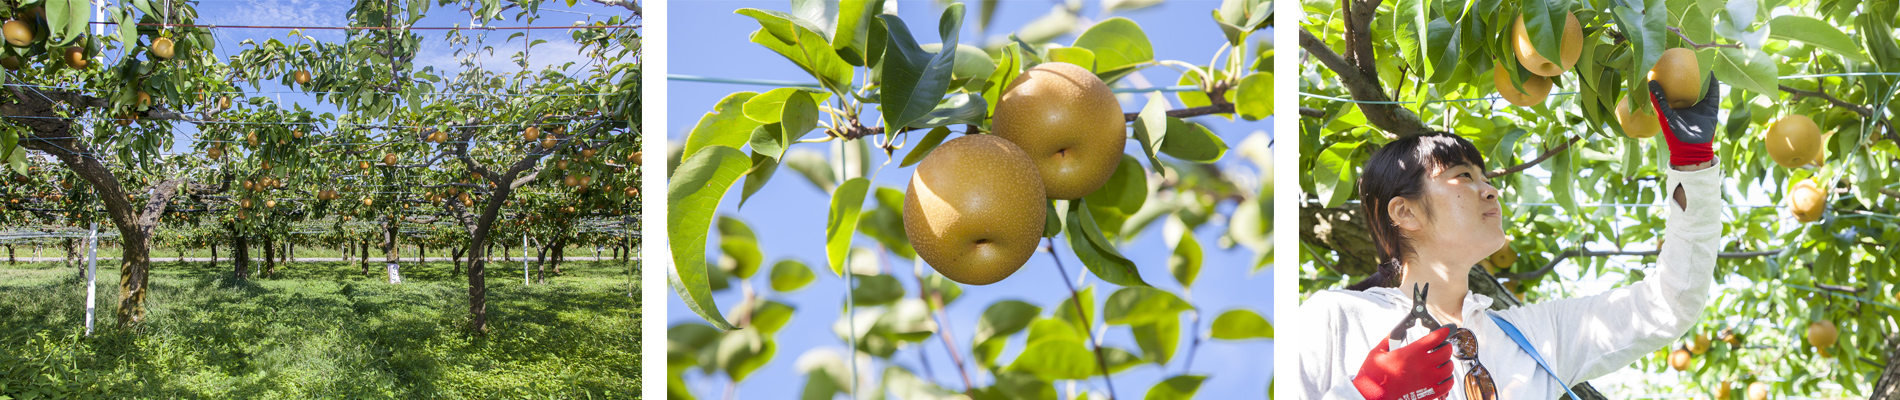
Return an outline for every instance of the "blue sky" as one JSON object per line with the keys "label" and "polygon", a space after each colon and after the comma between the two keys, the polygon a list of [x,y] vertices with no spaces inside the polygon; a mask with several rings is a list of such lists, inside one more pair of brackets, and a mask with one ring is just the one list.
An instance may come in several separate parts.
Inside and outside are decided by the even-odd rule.
{"label": "blue sky", "polygon": [[[347,1],[291,0],[204,0],[196,2],[197,24],[214,25],[294,26],[348,26],[347,13],[354,3]],[[486,40],[472,39],[468,46],[496,46],[496,53],[481,57],[483,67],[500,70],[517,68],[508,57],[530,40],[547,40],[533,49],[530,68],[537,70],[549,66],[586,59],[577,52],[578,46],[566,30],[526,30],[527,38],[507,39],[514,31],[499,30],[491,32],[464,31],[468,36],[487,34]],[[571,7],[564,1],[546,1],[540,7],[540,18],[532,22],[532,26],[566,26],[578,21],[603,21],[614,16],[629,16],[631,11],[582,0]],[[447,31],[416,31],[423,37],[416,67],[434,66],[438,76],[448,77],[462,68],[454,54],[455,49],[444,39]],[[223,60],[242,51],[241,41],[249,39],[260,43],[272,39],[293,43],[296,39],[288,36],[292,31],[284,29],[219,28],[212,30],[219,46],[212,50]],[[251,96],[269,96],[285,107],[295,104],[320,112],[337,112],[334,106],[316,101],[315,97],[273,82],[261,82],[259,88],[253,89],[247,84],[239,86]],[[432,2],[426,17],[414,25],[430,27],[470,26],[471,20],[459,6],[437,6]],[[190,124],[176,124],[173,152],[190,150],[198,129]],[[339,43],[346,39],[342,30],[307,30],[302,33],[318,41]],[[491,25],[499,27],[528,25],[511,19],[519,10],[503,12],[503,19]],[[119,51],[104,53],[109,62],[116,63]]]}
{"label": "blue sky", "polygon": [[[738,8],[790,9],[786,1],[673,2],[669,7],[669,73],[711,77],[814,82],[792,63],[746,39],[759,26],[750,18],[732,13]],[[822,240],[829,196],[793,173],[783,171],[739,211],[737,194],[727,195],[718,212],[744,220],[756,231],[768,265],[789,257],[817,267],[823,264]],[[805,378],[794,369],[795,359],[814,348],[842,352],[846,345],[829,330],[842,311],[843,281],[821,268],[817,282],[793,293],[767,293],[763,296],[797,307],[793,320],[777,336],[778,351],[772,362],[738,387],[739,398],[785,398],[802,386]],[[1212,245],[1225,227],[1213,222],[1195,232],[1208,251],[1191,300],[1205,312],[1202,330],[1220,311],[1246,307],[1272,320],[1272,278],[1267,269],[1250,274],[1252,251],[1237,247],[1226,251]],[[1114,14],[1137,21],[1151,39],[1157,58],[1205,64],[1225,40],[1209,16],[1219,1],[1170,1],[1156,7]],[[1264,398],[1272,372],[1273,342],[1261,340],[1239,342],[1204,340],[1188,373],[1212,376],[1199,391],[1202,398]],[[1048,255],[1040,253],[1011,278],[989,286],[965,286],[963,296],[947,308],[959,351],[967,357],[969,338],[984,307],[998,300],[1023,300],[1049,309],[1068,296]],[[770,86],[672,81],[669,87],[667,136],[674,143],[681,143],[694,124],[720,99],[733,92],[771,90]],[[1168,251],[1158,223],[1121,248],[1139,267],[1143,276],[1159,287],[1180,294],[1180,287],[1165,276]],[[1121,398],[1140,398],[1152,384],[1181,372],[1189,346],[1185,338],[1165,371],[1149,363],[1114,376],[1115,389]],[[986,43],[1050,11],[1051,2],[1001,2]],[[935,42],[934,25],[944,6],[936,2],[900,2],[900,15],[925,42]],[[1230,122],[1220,117],[1195,118],[1233,146],[1255,131],[1272,136],[1271,120]],[[934,374],[923,377],[956,389],[963,386],[939,341],[933,339],[921,348]],[[876,185],[902,189],[911,172],[894,162],[873,172]],[[692,373],[687,383],[697,396],[722,396],[726,382]],[[666,313],[669,326],[700,320],[671,293]],[[1180,75],[1172,69],[1158,67],[1142,70],[1141,77],[1157,86],[1172,85]],[[894,357],[898,364],[923,375],[918,347],[908,347]],[[1113,327],[1105,338],[1110,346],[1137,349],[1127,327]],[[894,256],[892,268],[910,293],[916,293],[910,263]],[[736,289],[714,295],[723,312],[737,305],[741,297]],[[1232,152],[1217,164],[1223,168],[1258,172]],[[1097,309],[1114,287],[1090,276],[1089,284],[1097,286]],[[1072,275],[1081,267],[1065,245],[1057,250]],[[967,42],[976,35],[974,9],[970,10],[962,35]],[[1007,364],[1023,347],[1019,336],[999,360]],[[1147,100],[1123,97],[1124,111],[1137,111]],[[1100,3],[1089,2],[1081,14],[1100,20]],[[972,371],[978,387],[992,382],[987,375]],[[800,147],[825,153],[827,145],[805,145]],[[1069,44],[1074,36],[1065,36],[1053,42]],[[1129,144],[1129,154],[1139,154],[1139,145]],[[1254,34],[1261,39],[1272,37],[1269,31]],[[859,237],[857,244],[871,243],[869,238]],[[1088,384],[1100,387],[1100,378]]]}

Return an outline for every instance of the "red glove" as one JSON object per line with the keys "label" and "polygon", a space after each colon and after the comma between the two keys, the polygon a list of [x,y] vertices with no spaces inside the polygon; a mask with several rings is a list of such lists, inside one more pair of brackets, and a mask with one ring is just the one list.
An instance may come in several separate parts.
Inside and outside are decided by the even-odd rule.
{"label": "red glove", "polygon": [[1395,351],[1389,350],[1388,341],[1381,338],[1378,345],[1369,353],[1353,382],[1362,395],[1369,400],[1415,400],[1442,399],[1450,394],[1453,384],[1454,365],[1451,360],[1454,350],[1447,340],[1450,334],[1449,328],[1439,328],[1419,340]]}
{"label": "red glove", "polygon": [[1650,94],[1667,144],[1671,153],[1670,162],[1673,166],[1700,164],[1713,159],[1712,145],[1715,134],[1718,106],[1721,97],[1715,79],[1712,75],[1706,78],[1708,85],[1707,92],[1697,104],[1677,110],[1669,107],[1660,83],[1655,81],[1649,81]]}

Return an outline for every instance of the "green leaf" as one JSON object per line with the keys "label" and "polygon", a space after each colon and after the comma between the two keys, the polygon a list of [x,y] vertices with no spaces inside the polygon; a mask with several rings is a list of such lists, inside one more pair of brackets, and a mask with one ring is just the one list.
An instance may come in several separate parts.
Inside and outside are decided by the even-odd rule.
{"label": "green leaf", "polygon": [[720,216],[717,225],[721,233],[721,250],[736,263],[734,267],[730,269],[734,275],[741,279],[748,279],[754,274],[762,263],[764,256],[757,243],[756,237],[750,229],[740,220],[726,216]]}
{"label": "green leaf", "polygon": [[1125,287],[1118,290],[1109,297],[1104,311],[1105,321],[1113,325],[1133,325],[1146,324],[1165,319],[1178,319],[1181,312],[1193,309],[1192,306],[1175,295],[1166,291],[1150,287]]}
{"label": "green leaf", "polygon": [[909,167],[923,160],[932,150],[943,142],[951,132],[947,127],[939,126],[928,132],[907,154],[899,166],[904,167]]}
{"label": "green leaf", "polygon": [[1166,138],[1170,118],[1165,115],[1168,107],[1168,103],[1160,92],[1148,95],[1148,102],[1139,113],[1134,124],[1134,137],[1142,146],[1143,152],[1150,162],[1150,166],[1159,172],[1165,170],[1157,157],[1157,152]]}
{"label": "green leaf", "polygon": [[898,399],[941,400],[948,400],[967,399],[967,397],[917,377],[908,371],[900,367],[893,366],[886,368],[883,381],[885,388]]}
{"label": "green leaf", "polygon": [[754,152],[751,156],[752,167],[746,172],[740,201],[738,207],[742,209],[748,199],[762,189],[770,180],[775,173],[779,163],[771,156]]}
{"label": "green leaf", "polygon": [[836,178],[825,156],[816,152],[804,150],[790,151],[784,158],[783,163],[806,178],[821,190],[828,193],[833,191],[837,184]]}
{"label": "green leaf", "polygon": [[922,290],[926,292],[940,297],[942,306],[946,307],[954,302],[962,293],[961,285],[939,274],[931,274],[926,276],[922,280]]}
{"label": "green leaf", "polygon": [[815,280],[815,276],[806,264],[796,260],[786,259],[775,263],[770,273],[771,288],[778,292],[789,292],[801,289]]}
{"label": "green leaf", "polygon": [[[1527,34],[1537,54],[1549,60],[1560,60],[1560,44],[1567,21],[1565,11],[1559,6],[1570,4],[1566,0],[1526,0],[1519,3]],[[1507,19],[1498,22],[1505,29],[1514,29],[1514,20]]]}
{"label": "green leaf", "polygon": [[832,198],[826,231],[826,250],[831,269],[836,274],[843,276],[845,258],[858,224],[859,212],[869,187],[869,180],[860,177],[850,179],[838,187]]}
{"label": "green leaf", "polygon": [[1075,40],[1071,47],[1087,49],[1094,53],[1096,69],[1091,69],[1106,83],[1113,83],[1118,79],[1154,61],[1153,46],[1138,24],[1126,18],[1116,17],[1100,22],[1089,28]]}
{"label": "green leaf", "polygon": [[751,310],[750,325],[764,335],[772,335],[780,331],[791,319],[795,311],[794,307],[776,301],[766,300],[761,302]]}
{"label": "green leaf", "polygon": [[808,74],[818,79],[821,85],[831,92],[841,94],[850,93],[854,80],[852,64],[845,62],[822,35],[815,30],[802,24],[794,17],[780,12],[746,8],[734,12],[757,19],[762,28],[751,35],[751,41],[772,50],[796,64]]}
{"label": "green leaf", "polygon": [[1256,121],[1273,115],[1273,86],[1271,73],[1256,73],[1243,78],[1233,93],[1236,112],[1244,119],[1250,121]]}
{"label": "green leaf", "polygon": [[762,124],[744,116],[743,109],[745,103],[758,94],[751,92],[739,92],[727,96],[716,104],[713,111],[706,113],[689,133],[683,147],[682,160],[689,159],[705,148],[715,146],[729,147],[736,150],[745,145],[754,132]]}
{"label": "green leaf", "polygon": [[1010,84],[1020,75],[1022,68],[1022,60],[1019,54],[1019,48],[1015,46],[1005,46],[1001,52],[999,61],[995,69],[986,80],[983,87],[982,94],[985,101],[986,115],[994,115],[994,107]]}
{"label": "green leaf", "polygon": [[1092,72],[1096,71],[1095,67],[1096,63],[1093,51],[1085,48],[1066,47],[1047,48],[1048,62],[1058,62],[1072,64],[1076,65]]}
{"label": "green leaf", "polygon": [[1161,144],[1159,150],[1163,153],[1185,161],[1206,164],[1213,163],[1223,157],[1228,147],[1222,140],[1205,127],[1199,124],[1169,117],[1168,121],[1169,127],[1167,137]]}
{"label": "green leaf", "polygon": [[[888,33],[890,42],[879,68],[882,81],[881,92],[883,124],[888,132],[898,132],[934,109],[948,90],[957,52],[949,51],[933,54],[923,50],[918,44],[901,18],[895,15],[881,14],[876,17],[883,21]],[[939,21],[939,32],[944,46],[956,46],[964,8],[960,2],[946,8]]]}
{"label": "green leaf", "polygon": [[1108,374],[1114,374],[1135,366],[1141,364],[1143,360],[1138,356],[1131,352],[1120,348],[1105,346],[1100,348],[1100,358],[1105,361],[1108,368]]}
{"label": "green leaf", "polygon": [[1767,94],[1772,96],[1779,92],[1776,62],[1768,54],[1759,50],[1750,50],[1727,48],[1718,49],[1713,72],[1717,79],[1734,87],[1740,88],[1756,94]]}
{"label": "green leaf", "polygon": [[1234,309],[1222,313],[1214,321],[1212,327],[1212,337],[1217,339],[1238,340],[1259,338],[1264,339],[1274,339],[1274,327],[1262,317],[1253,311],[1245,309]]}
{"label": "green leaf", "polygon": [[[1172,253],[1169,258],[1168,267],[1171,274],[1184,289],[1192,286],[1202,265],[1203,251],[1192,230],[1187,228],[1183,225],[1181,236],[1174,245]],[[1239,220],[1240,213],[1236,212],[1234,216]],[[1178,223],[1178,219],[1170,219],[1174,223]]]}
{"label": "green leaf", "polygon": [[823,90],[812,88],[789,87],[775,89],[756,95],[745,101],[743,109],[746,116],[761,124],[779,123],[785,114],[784,107],[788,98],[795,94],[805,94],[815,104],[821,104],[829,100],[832,94]]}
{"label": "green leaf", "polygon": [[1362,142],[1344,142],[1335,144],[1322,150],[1314,161],[1314,182],[1317,193],[1327,207],[1337,207],[1345,203],[1353,194],[1353,185],[1356,180],[1353,175],[1354,167],[1353,159]]}
{"label": "green leaf", "polygon": [[888,304],[896,301],[904,296],[905,290],[895,277],[888,275],[866,275],[853,273],[855,286],[850,293],[857,306],[872,306]]}
{"label": "green leaf", "polygon": [[1073,251],[1086,267],[1097,276],[1110,283],[1122,286],[1149,286],[1140,277],[1135,264],[1124,257],[1104,238],[1087,210],[1086,200],[1071,201],[1065,229]]}
{"label": "green leaf", "polygon": [[776,347],[773,341],[764,338],[758,330],[740,330],[727,332],[719,343],[716,360],[735,382],[744,380],[752,372],[768,363],[775,353]]}
{"label": "green leaf", "polygon": [[980,317],[973,338],[973,342],[980,343],[993,338],[1009,336],[1026,328],[1042,310],[1038,307],[1026,302],[1014,300],[1005,300],[991,304]]}
{"label": "green leaf", "polygon": [[1063,226],[1062,219],[1062,214],[1055,209],[1054,201],[1045,203],[1045,228],[1042,237],[1047,238],[1052,238],[1060,234]]}
{"label": "green leaf", "polygon": [[1150,323],[1131,326],[1135,340],[1145,359],[1158,365],[1165,365],[1171,358],[1175,351],[1180,339],[1181,331],[1179,319],[1162,319]]}
{"label": "green leaf", "polygon": [[868,58],[867,53],[869,48],[866,42],[871,16],[882,12],[884,0],[840,0],[838,6],[838,13],[832,39],[832,48],[843,60],[854,66],[866,66]]}
{"label": "green leaf", "polygon": [[[956,48],[957,53],[952,71],[952,90],[960,88],[972,93],[981,93],[985,82],[979,80],[986,80],[994,71],[997,67],[997,62],[981,49],[977,47],[963,44],[958,44]],[[933,53],[941,52],[941,44],[926,44],[919,46],[926,51]]]}
{"label": "green leaf", "polygon": [[714,211],[728,189],[749,166],[749,159],[736,148],[715,146],[686,159],[675,173],[668,186],[668,235],[675,273],[670,275],[669,283],[686,305],[715,327],[728,330],[735,329],[719,313],[710,293],[705,249]]}
{"label": "green leaf", "polygon": [[1461,31],[1443,16],[1430,21],[1427,28],[1425,44],[1426,48],[1425,54],[1432,55],[1429,59],[1430,74],[1429,83],[1443,83],[1452,77],[1458,64],[1460,52]]}
{"label": "green leaf", "polygon": [[1086,379],[1099,371],[1094,354],[1080,340],[1051,340],[1029,344],[1025,349],[1006,370],[1031,373],[1044,380],[1073,380]]}
{"label": "green leaf", "polygon": [[[1051,312],[1055,316],[1054,321],[1061,324],[1044,324],[1070,327],[1074,329],[1067,332],[1051,332],[1045,331],[1045,333],[1058,333],[1065,337],[1072,337],[1078,340],[1089,335],[1088,330],[1092,327],[1096,312],[1093,294],[1093,286],[1087,286],[1066,298]],[[1032,327],[1030,341],[1034,342],[1048,335],[1038,334],[1037,329]]]}
{"label": "green leaf", "polygon": [[1144,396],[1144,400],[1185,400],[1192,399],[1200,386],[1206,378],[1206,376],[1182,375],[1168,378],[1152,386]]}
{"label": "green leaf", "polygon": [[[1631,45],[1634,65],[1624,71],[1649,71],[1667,48],[1665,37],[1669,32],[1666,25],[1667,13],[1662,0],[1627,0],[1621,3],[1630,5],[1614,7],[1611,15],[1618,28]],[[1646,73],[1625,73],[1627,97],[1640,99],[1649,97]],[[1644,110],[1649,107],[1637,101],[1638,111]]]}
{"label": "green leaf", "polygon": [[914,259],[916,255],[904,227],[902,211],[905,200],[905,192],[888,187],[878,187],[873,193],[877,207],[868,212],[861,213],[858,227],[859,231],[875,239],[889,251],[907,259]]}
{"label": "green leaf", "polygon": [[950,125],[967,124],[987,124],[986,114],[987,106],[981,96],[969,93],[958,93],[943,99],[936,107],[927,114],[909,125],[913,129],[937,128]]}
{"label": "green leaf", "polygon": [[1091,211],[1110,210],[1118,213],[1123,218],[1134,213],[1141,208],[1146,200],[1148,187],[1146,170],[1131,156],[1124,154],[1117,168],[1102,186],[1085,197],[1089,205],[1096,207]]}

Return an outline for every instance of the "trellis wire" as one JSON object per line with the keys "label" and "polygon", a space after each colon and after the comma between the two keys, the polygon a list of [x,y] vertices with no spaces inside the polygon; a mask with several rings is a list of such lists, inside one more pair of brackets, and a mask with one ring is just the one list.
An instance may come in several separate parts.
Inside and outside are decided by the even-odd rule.
{"label": "trellis wire", "polygon": [[[785,87],[801,87],[820,88],[821,84],[815,83],[773,80],[707,77],[678,74],[668,74],[667,79],[671,81],[682,81],[716,83],[755,85]],[[1143,88],[1114,88],[1110,90],[1115,93],[1169,92],[1188,92],[1201,90],[1197,86],[1189,85]]]}
{"label": "trellis wire", "polygon": [[[515,97],[556,97],[579,96],[610,96],[618,93],[554,93],[550,94],[536,93],[465,93],[443,92],[427,92],[417,94],[441,97],[474,96]],[[194,93],[205,94],[348,94],[355,95],[363,92],[307,91],[256,91],[252,92],[240,91],[205,91]],[[72,87],[37,85],[13,83],[5,83],[0,86],[37,88],[42,89],[52,89],[65,91],[104,90],[78,87]],[[367,93],[378,94],[403,95],[407,93],[400,92],[374,91]]]}
{"label": "trellis wire", "polygon": [[[1306,92],[1298,92],[1301,96],[1348,103],[1393,105],[1406,104],[1427,104],[1496,100],[1505,99],[1500,96],[1493,96],[1478,98],[1418,101],[1373,101],[1349,99]],[[1900,73],[1876,72],[1858,72],[1852,73],[1817,74],[1781,76],[1777,79],[1800,79],[1822,77],[1860,76],[1900,76]],[[1580,92],[1558,92],[1549,95],[1574,95]]]}

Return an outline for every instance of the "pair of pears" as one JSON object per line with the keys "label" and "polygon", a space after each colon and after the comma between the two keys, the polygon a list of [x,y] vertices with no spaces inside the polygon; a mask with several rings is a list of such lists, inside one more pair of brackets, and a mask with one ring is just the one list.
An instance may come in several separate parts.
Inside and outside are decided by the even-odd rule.
{"label": "pair of pears", "polygon": [[962,284],[983,285],[997,282],[1013,274],[1033,255],[1044,232],[1047,202],[1052,199],[1079,199],[1099,189],[1117,169],[1126,143],[1125,120],[1119,103],[1105,83],[1084,67],[1051,61],[1029,69],[1010,83],[997,103],[992,122],[992,134],[967,134],[937,146],[917,167],[910,181],[903,210],[905,231],[919,257],[945,277]]}

